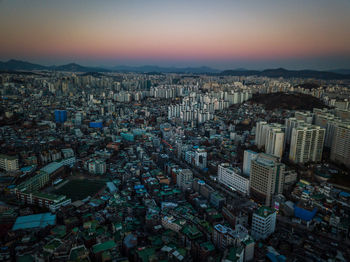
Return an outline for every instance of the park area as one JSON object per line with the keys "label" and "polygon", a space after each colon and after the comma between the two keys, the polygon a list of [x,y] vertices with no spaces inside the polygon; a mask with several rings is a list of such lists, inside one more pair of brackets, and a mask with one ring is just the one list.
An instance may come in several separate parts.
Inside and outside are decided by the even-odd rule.
{"label": "park area", "polygon": [[71,199],[72,201],[81,200],[89,196],[93,196],[98,192],[106,185],[105,181],[101,180],[78,179],[77,179],[73,179],[66,183],[61,187],[55,190],[53,193],[59,195],[64,195]]}

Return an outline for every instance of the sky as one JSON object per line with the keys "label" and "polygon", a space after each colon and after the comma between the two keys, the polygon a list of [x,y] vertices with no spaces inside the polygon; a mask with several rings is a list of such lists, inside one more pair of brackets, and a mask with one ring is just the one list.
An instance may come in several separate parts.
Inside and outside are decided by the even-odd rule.
{"label": "sky", "polygon": [[186,0],[17,0],[0,0],[0,61],[11,59],[19,59],[49,65],[54,65],[75,62],[85,65],[104,66],[127,65],[133,66],[146,65],[173,66],[179,67],[190,66],[208,66],[220,69],[244,68],[257,69],[283,67],[291,69],[323,69],[350,68],[350,0]]}

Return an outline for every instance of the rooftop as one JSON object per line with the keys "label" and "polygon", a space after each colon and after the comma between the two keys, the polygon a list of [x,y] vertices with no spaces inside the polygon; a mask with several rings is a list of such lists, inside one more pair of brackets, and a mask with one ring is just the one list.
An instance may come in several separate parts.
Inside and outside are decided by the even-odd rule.
{"label": "rooftop", "polygon": [[108,241],[94,245],[93,248],[93,253],[99,253],[107,250],[112,249],[116,247],[116,243],[112,240],[111,240],[109,241]]}
{"label": "rooftop", "polygon": [[54,215],[50,213],[43,213],[39,214],[26,216],[22,216],[17,218],[12,230],[28,229],[35,228],[43,228],[49,225],[55,225],[56,221],[56,215]]}

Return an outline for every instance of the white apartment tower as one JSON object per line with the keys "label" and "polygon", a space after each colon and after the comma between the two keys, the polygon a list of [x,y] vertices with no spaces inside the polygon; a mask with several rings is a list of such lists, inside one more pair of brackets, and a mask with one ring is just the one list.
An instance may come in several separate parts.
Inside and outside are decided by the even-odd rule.
{"label": "white apartment tower", "polygon": [[296,163],[317,162],[321,161],[324,142],[325,136],[325,129],[318,126],[310,125],[305,125],[296,127],[298,128],[293,128],[291,140],[289,158],[292,162]]}
{"label": "white apartment tower", "polygon": [[273,155],[278,157],[281,158],[283,154],[284,146],[284,131],[282,131],[282,128],[278,127],[273,127],[268,130],[266,140],[265,153]]}
{"label": "white apartment tower", "polygon": [[338,123],[338,124],[335,129],[335,132],[331,149],[331,160],[337,162],[341,163],[347,166],[348,167],[350,167],[350,122],[346,122],[348,123]]}
{"label": "white apartment tower", "polygon": [[305,123],[305,121],[301,120],[296,119],[298,118],[292,117],[291,118],[285,119],[285,137],[284,142],[285,146],[287,144],[289,145],[291,141],[292,132],[293,128],[298,127],[300,125],[306,124]]}

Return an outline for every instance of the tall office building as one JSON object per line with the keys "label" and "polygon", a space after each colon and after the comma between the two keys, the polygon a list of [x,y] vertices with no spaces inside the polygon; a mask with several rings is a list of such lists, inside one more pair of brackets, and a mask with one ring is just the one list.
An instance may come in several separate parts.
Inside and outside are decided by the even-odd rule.
{"label": "tall office building", "polygon": [[342,123],[338,122],[338,123],[335,127],[335,132],[332,144],[331,151],[331,160],[337,162],[341,163],[347,166],[348,167],[350,167],[350,122]]}
{"label": "tall office building", "polygon": [[321,161],[324,142],[325,136],[325,129],[318,126],[312,125],[308,125],[304,124],[306,125],[296,127],[298,128],[293,128],[290,149],[289,158],[292,162],[296,163],[317,162]]}
{"label": "tall office building", "polygon": [[243,168],[243,174],[247,176],[251,175],[250,174],[251,166],[251,161],[257,157],[258,153],[250,150],[246,150],[244,151]]}
{"label": "tall office building", "polygon": [[252,219],[252,229],[251,233],[254,239],[256,240],[265,239],[271,235],[275,230],[276,222],[276,211],[264,206],[262,206],[255,212],[254,213]]}
{"label": "tall office building", "polygon": [[270,206],[272,197],[272,195],[282,193],[283,189],[284,179],[285,165],[280,162],[278,157],[262,153],[259,153],[256,159],[251,161],[250,184],[250,195],[257,201],[265,205]]}

